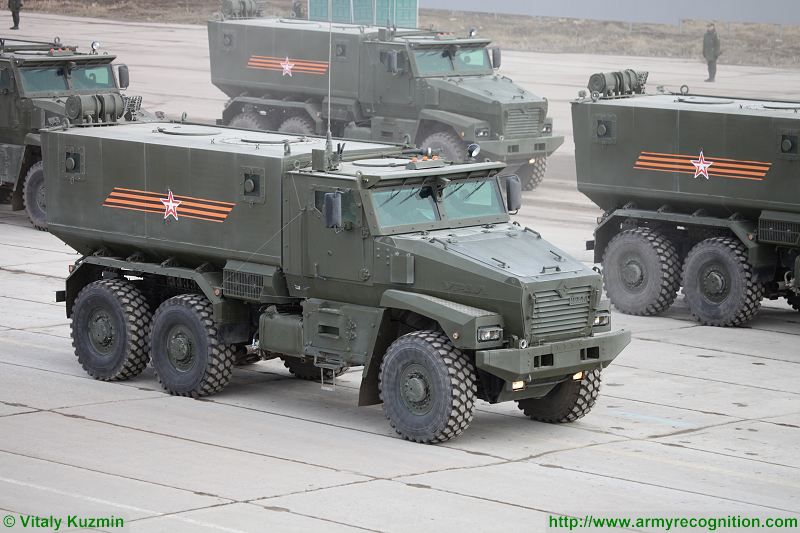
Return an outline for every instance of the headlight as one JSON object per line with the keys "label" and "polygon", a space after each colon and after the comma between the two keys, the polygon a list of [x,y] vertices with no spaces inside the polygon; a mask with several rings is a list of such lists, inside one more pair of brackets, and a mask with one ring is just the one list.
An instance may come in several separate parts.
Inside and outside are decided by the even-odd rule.
{"label": "headlight", "polygon": [[599,327],[608,326],[610,323],[610,314],[598,314],[594,320],[593,327]]}
{"label": "headlight", "polygon": [[490,129],[488,128],[477,128],[475,131],[475,136],[478,138],[488,138],[490,135]]}
{"label": "headlight", "polygon": [[477,333],[477,338],[478,342],[498,341],[502,339],[503,329],[498,326],[487,326],[478,328]]}

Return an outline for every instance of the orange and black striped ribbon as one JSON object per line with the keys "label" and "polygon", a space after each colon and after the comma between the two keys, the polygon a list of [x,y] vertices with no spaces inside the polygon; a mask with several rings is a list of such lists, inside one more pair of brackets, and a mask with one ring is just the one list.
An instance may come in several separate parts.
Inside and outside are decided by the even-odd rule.
{"label": "orange and black striped ribbon", "polygon": [[[169,197],[165,194],[125,188],[115,187],[105,200],[102,206],[106,207],[161,214],[163,216],[166,211],[166,206],[160,201]],[[220,223],[224,222],[236,204],[192,197],[173,195],[174,199],[181,202],[176,208],[179,218],[188,218]]]}
{"label": "orange and black striped ribbon", "polygon": [[[326,74],[329,66],[329,62],[300,60],[288,58],[288,62],[292,64],[291,70],[292,74],[299,73],[318,75],[322,75]],[[284,72],[282,64],[287,61],[287,57],[258,56],[254,55],[249,58],[247,66],[252,69],[269,70]]]}
{"label": "orange and black striped ribbon", "polygon": [[[713,158],[704,156],[705,162],[711,164],[708,168],[709,176],[743,180],[763,181],[772,164],[767,162],[750,161],[720,158]],[[675,172],[695,175],[695,167],[691,160],[698,160],[699,155],[693,155],[671,154],[642,151],[634,166],[635,169],[664,172]]]}

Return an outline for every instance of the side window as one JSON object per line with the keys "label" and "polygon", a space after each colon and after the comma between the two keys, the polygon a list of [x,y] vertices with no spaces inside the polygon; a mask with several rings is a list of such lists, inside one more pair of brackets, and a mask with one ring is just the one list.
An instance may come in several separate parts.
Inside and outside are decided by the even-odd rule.
{"label": "side window", "polygon": [[13,90],[13,85],[9,69],[5,67],[0,67],[0,94],[7,94]]}

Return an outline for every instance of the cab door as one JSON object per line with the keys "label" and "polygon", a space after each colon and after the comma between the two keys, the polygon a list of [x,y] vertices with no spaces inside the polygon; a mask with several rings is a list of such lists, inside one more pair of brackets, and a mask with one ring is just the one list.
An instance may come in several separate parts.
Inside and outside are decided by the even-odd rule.
{"label": "cab door", "polygon": [[20,120],[19,97],[11,67],[7,62],[0,62],[0,183],[15,184],[18,179],[24,153],[24,137],[27,132],[21,130]]}

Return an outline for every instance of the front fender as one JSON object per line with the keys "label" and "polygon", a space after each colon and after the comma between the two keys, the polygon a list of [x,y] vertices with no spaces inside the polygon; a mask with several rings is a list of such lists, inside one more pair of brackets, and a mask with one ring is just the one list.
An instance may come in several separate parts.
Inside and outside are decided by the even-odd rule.
{"label": "front fender", "polygon": [[413,312],[436,321],[456,348],[469,350],[494,348],[502,346],[503,341],[483,342],[478,345],[477,336],[477,328],[484,326],[497,326],[504,327],[504,321],[502,316],[492,312],[427,295],[396,290],[387,290],[382,296],[380,306],[386,308],[399,309]]}
{"label": "front fender", "polygon": [[458,132],[462,131],[470,133],[464,137],[467,141],[474,137],[474,131],[476,127],[488,124],[484,121],[476,118],[436,109],[424,109],[420,112],[417,130],[415,133],[415,139],[419,139],[420,135],[426,133],[420,130],[420,125],[424,122],[434,122],[443,124],[452,128]]}

